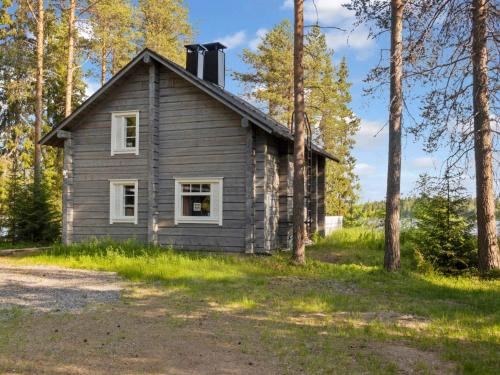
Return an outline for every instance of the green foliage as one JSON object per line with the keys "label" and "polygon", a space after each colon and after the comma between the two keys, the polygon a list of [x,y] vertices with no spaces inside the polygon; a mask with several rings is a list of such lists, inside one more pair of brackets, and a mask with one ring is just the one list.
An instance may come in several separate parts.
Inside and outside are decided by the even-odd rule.
{"label": "green foliage", "polygon": [[383,231],[375,229],[355,228],[348,228],[335,231],[317,243],[323,247],[328,247],[332,249],[352,249],[383,250],[384,244],[384,235]]}
{"label": "green foliage", "polygon": [[184,65],[185,59],[185,52],[184,45],[190,43],[193,33],[192,28],[188,19],[188,11],[183,0],[139,0],[139,25],[138,32],[140,36],[140,43],[141,47],[148,47],[180,65]]}
{"label": "green foliage", "polygon": [[3,216],[2,225],[7,231],[7,238],[13,242],[47,243],[51,243],[55,241],[59,238],[60,228],[60,217],[58,211],[51,202],[50,193],[44,178],[40,185],[26,181],[21,174],[17,163],[13,163],[9,173],[9,177],[6,188],[6,195],[2,206]]}
{"label": "green foliage", "polygon": [[285,20],[264,35],[256,50],[243,49],[242,61],[251,68],[252,72],[234,72],[233,77],[244,85],[247,97],[263,104],[266,108],[269,115],[290,128],[293,110],[293,35],[289,21]]}
{"label": "green foliage", "polygon": [[451,180],[446,181],[444,189],[434,186],[427,177],[423,177],[420,182],[422,195],[416,201],[414,211],[416,222],[416,228],[413,234],[415,249],[420,266],[428,269],[430,265],[435,270],[446,273],[457,273],[475,269],[477,265],[477,251],[476,242],[472,232],[475,218],[467,213],[468,201],[457,181]]}
{"label": "green foliage", "polygon": [[92,35],[89,41],[93,61],[99,65],[101,72],[103,84],[106,79],[109,70],[113,75],[128,62],[136,50],[137,34],[135,26],[137,22],[133,5],[127,0],[103,0],[95,3],[90,9],[90,16],[89,20],[91,27]]}

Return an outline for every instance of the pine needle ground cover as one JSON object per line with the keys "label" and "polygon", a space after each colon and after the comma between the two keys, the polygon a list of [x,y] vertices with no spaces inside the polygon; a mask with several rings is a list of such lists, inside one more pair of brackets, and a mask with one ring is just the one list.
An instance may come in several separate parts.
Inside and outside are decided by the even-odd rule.
{"label": "pine needle ground cover", "polygon": [[[497,374],[500,366],[500,280],[480,280],[473,276],[448,277],[437,274],[423,274],[413,271],[411,261],[407,261],[402,272],[389,274],[381,269],[383,254],[381,232],[351,229],[339,231],[308,249],[309,261],[306,267],[295,267],[289,263],[289,253],[267,257],[189,253],[157,248],[146,248],[132,242],[121,244],[107,242],[82,244],[68,247],[56,246],[48,253],[9,261],[24,264],[47,264],[86,269],[114,271],[128,279],[156,285],[168,292],[168,308],[172,316],[172,324],[184,324],[181,312],[188,315],[203,313],[206,319],[231,322],[231,331],[240,332],[242,337],[256,336],[257,344],[241,348],[250,352],[257,346],[265,348],[270,357],[277,358],[284,373],[332,374],[361,373],[389,374],[393,373],[480,374]],[[0,320],[0,329],[13,324],[9,319]],[[20,320],[19,314],[15,314],[15,323]],[[223,337],[225,332],[213,332]],[[402,257],[410,259],[406,251]]]}

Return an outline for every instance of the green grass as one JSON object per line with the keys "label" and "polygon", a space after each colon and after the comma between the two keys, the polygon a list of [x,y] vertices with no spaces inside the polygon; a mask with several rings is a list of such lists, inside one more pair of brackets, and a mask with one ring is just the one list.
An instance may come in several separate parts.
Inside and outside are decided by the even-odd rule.
{"label": "green grass", "polygon": [[46,244],[46,245],[28,242],[14,242],[16,243],[5,241],[0,241],[0,250],[11,249],[30,248],[37,247],[50,246]]}
{"label": "green grass", "polygon": [[[387,345],[400,345],[424,352],[433,352],[440,360],[454,363],[461,374],[497,374],[500,366],[500,280],[481,280],[472,276],[450,277],[434,274],[420,274],[413,270],[409,244],[403,241],[403,272],[387,273],[380,267],[383,257],[383,238],[381,232],[358,229],[341,230],[308,248],[309,262],[303,267],[291,265],[288,254],[282,253],[271,257],[239,256],[177,252],[173,250],[142,246],[132,242],[120,244],[108,242],[53,247],[49,252],[12,261],[25,264],[52,264],[70,267],[114,271],[131,280],[161,282],[181,309],[207,311],[213,308],[212,314],[238,319],[238,323],[258,332],[267,350],[277,355],[291,367],[312,374],[351,373],[397,373],[400,363],[382,350]],[[416,373],[441,372],[424,362],[415,364]],[[397,324],[396,317],[411,315],[410,324],[405,326]]]}

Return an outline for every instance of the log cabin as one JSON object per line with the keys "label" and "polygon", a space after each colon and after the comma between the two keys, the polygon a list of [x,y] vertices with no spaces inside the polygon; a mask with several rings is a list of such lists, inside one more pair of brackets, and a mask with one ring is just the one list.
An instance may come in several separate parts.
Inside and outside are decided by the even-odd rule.
{"label": "log cabin", "polygon": [[[109,238],[120,241],[133,238],[141,242],[173,247],[177,249],[261,253],[290,248],[292,239],[293,159],[293,132],[246,101],[224,89],[225,73],[225,47],[219,43],[186,45],[186,67],[181,67],[149,49],[143,50],[96,92],[41,140],[41,145],[64,148],[63,191],[63,218],[62,241],[66,244],[97,238]],[[306,150],[306,212],[308,233],[324,233],[325,209],[325,165],[328,159],[338,163],[337,158],[311,142],[309,134]]]}

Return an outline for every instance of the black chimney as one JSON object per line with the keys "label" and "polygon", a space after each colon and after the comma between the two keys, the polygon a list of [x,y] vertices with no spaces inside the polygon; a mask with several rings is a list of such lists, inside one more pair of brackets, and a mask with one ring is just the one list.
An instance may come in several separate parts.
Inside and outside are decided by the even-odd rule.
{"label": "black chimney", "polygon": [[224,49],[227,47],[218,42],[217,42],[200,45],[201,44],[186,45],[187,53],[186,69],[200,78],[216,84],[223,88],[225,84],[225,58]]}
{"label": "black chimney", "polygon": [[186,50],[186,70],[198,77],[203,79],[204,73],[204,53],[206,50],[206,48],[199,44],[194,44],[185,46]]}

